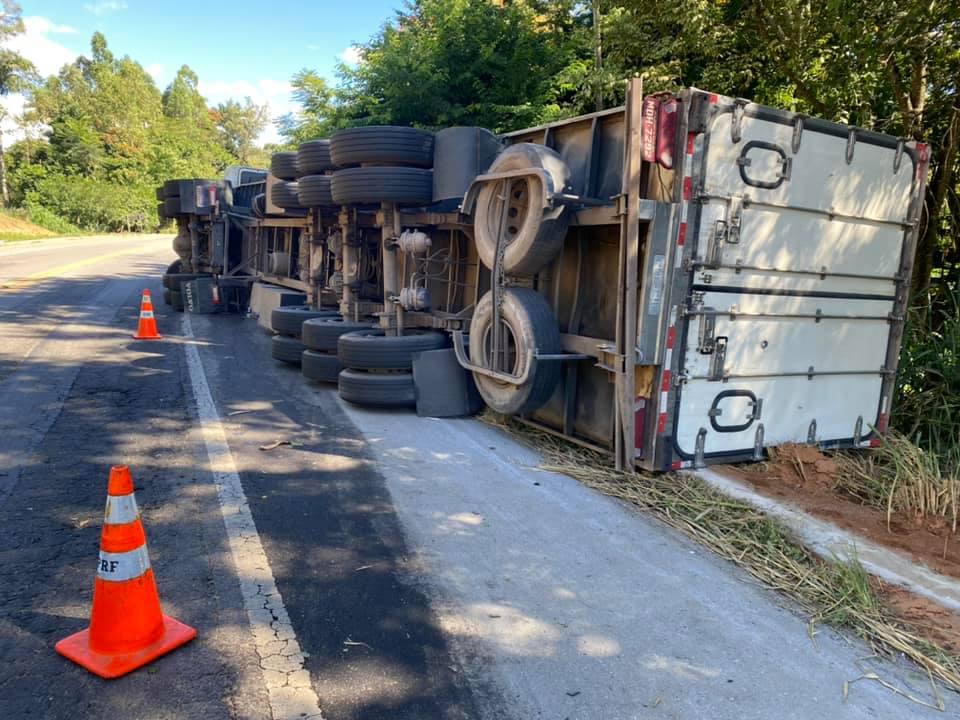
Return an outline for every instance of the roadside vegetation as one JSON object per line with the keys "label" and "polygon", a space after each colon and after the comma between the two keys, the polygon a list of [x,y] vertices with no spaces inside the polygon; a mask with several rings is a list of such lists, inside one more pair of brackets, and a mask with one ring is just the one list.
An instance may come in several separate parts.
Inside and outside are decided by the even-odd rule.
{"label": "roadside vegetation", "polygon": [[[878,506],[914,501],[916,510],[956,514],[955,488],[960,466],[960,181],[960,93],[960,3],[911,0],[741,1],[682,0],[653,6],[639,0],[409,0],[371,38],[354,48],[358,63],[341,63],[333,82],[306,67],[291,79],[300,111],[277,121],[288,147],[350,125],[393,124],[421,126],[480,125],[501,132],[614,106],[623,101],[625,77],[642,76],[648,92],[694,86],[929,143],[931,155],[913,284],[913,308],[901,360],[900,382],[891,425],[905,440],[892,438],[874,458],[849,469],[849,483],[864,502]],[[100,32],[92,36],[89,53],[50,78],[38,78],[29,63],[10,50],[0,49],[0,95],[23,91],[29,97],[24,115],[15,119],[22,131],[13,145],[0,144],[0,188],[5,206],[19,208],[27,219],[56,233],[155,229],[157,219],[152,188],[170,177],[215,177],[232,162],[265,165],[272,148],[256,148],[253,143],[267,123],[266,110],[248,100],[211,107],[198,91],[198,76],[185,64],[167,88],[159,88],[135,58],[114,56]],[[11,0],[1,0],[0,41],[23,30],[18,6]],[[922,466],[930,485],[922,492],[905,491],[904,468]]]}

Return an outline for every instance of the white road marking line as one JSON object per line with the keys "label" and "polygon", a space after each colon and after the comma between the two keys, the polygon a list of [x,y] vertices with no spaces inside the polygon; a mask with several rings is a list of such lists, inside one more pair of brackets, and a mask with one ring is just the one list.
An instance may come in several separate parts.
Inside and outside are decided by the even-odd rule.
{"label": "white road marking line", "polygon": [[[312,687],[309,674],[304,668],[304,658],[259,537],[222,424],[211,394],[196,345],[187,341],[184,345],[189,374],[211,470],[215,480],[221,509],[245,607],[268,694],[273,720],[322,720],[318,697]],[[182,335],[187,340],[194,338],[189,314],[182,317]]]}

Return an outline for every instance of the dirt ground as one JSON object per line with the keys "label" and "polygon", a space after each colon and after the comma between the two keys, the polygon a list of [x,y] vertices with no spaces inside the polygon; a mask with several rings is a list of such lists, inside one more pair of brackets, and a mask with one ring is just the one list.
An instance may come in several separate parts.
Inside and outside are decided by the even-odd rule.
{"label": "dirt ground", "polygon": [[775,449],[769,462],[738,466],[725,466],[725,470],[736,477],[747,482],[768,496],[784,499],[814,515],[828,520],[875,542],[909,555],[915,560],[940,573],[960,579],[960,534],[951,533],[950,525],[941,518],[920,518],[894,512],[888,528],[886,512],[863,505],[858,501],[835,490],[839,469],[834,460],[814,447],[802,445],[785,445]]}
{"label": "dirt ground", "polygon": [[[919,518],[900,513],[893,513],[888,527],[886,512],[860,503],[836,490],[839,467],[834,460],[814,447],[803,445],[785,445],[774,449],[768,462],[738,466],[724,466],[723,471],[749,484],[767,496],[784,500],[810,513],[882,545],[909,555],[913,559],[942,574],[960,578],[960,534],[953,533],[949,524],[940,518]],[[875,590],[895,614],[952,655],[960,655],[960,616],[928,600],[896,586],[876,581]]]}

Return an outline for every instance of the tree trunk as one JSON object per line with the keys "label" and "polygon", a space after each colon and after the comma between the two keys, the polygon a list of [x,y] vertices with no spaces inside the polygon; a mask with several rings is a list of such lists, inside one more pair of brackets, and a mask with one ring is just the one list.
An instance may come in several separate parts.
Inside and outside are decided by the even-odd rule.
{"label": "tree trunk", "polygon": [[954,98],[952,116],[944,139],[945,143],[940,160],[926,194],[927,220],[919,239],[912,281],[913,292],[918,296],[925,293],[929,289],[939,234],[939,221],[948,190],[953,179],[958,143],[960,139],[960,92]]}
{"label": "tree trunk", "polygon": [[4,207],[9,206],[9,200],[7,180],[7,171],[5,159],[5,150],[3,146],[2,134],[0,134],[0,195],[2,195],[2,202]]}

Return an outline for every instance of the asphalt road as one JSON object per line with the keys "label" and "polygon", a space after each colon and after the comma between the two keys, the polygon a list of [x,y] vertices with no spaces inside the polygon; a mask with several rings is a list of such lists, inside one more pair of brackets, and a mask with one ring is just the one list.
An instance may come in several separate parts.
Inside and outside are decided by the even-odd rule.
{"label": "asphalt road", "polygon": [[[632,720],[642,718],[871,718],[944,717],[870,681],[856,683],[844,702],[842,684],[870,669],[918,698],[926,694],[925,679],[909,666],[865,660],[867,647],[824,630],[811,642],[801,613],[681,537],[564,477],[538,471],[533,453],[475,420],[424,420],[405,413],[371,413],[344,405],[332,389],[305,384],[297,371],[269,359],[269,339],[252,320],[236,316],[186,316],[156,303],[162,342],[132,340],[142,288],[161,298],[159,275],[172,257],[169,236],[0,246],[0,718],[295,718],[366,720],[383,718]],[[199,629],[197,640],[121,680],[104,682],[55,654],[55,642],[87,625],[108,469],[119,462],[131,465],[164,611]]]}

